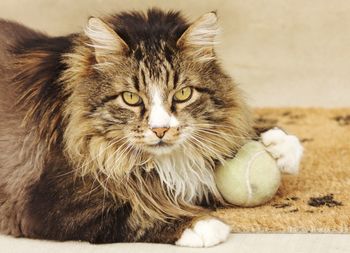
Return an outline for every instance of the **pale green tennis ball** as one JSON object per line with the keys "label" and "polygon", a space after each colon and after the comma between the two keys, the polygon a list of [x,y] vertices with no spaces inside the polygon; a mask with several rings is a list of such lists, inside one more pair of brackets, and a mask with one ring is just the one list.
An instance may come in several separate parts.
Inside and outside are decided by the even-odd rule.
{"label": "pale green tennis ball", "polygon": [[250,141],[241,148],[233,159],[228,160],[226,164],[217,168],[215,176],[217,186],[224,199],[228,202],[235,205],[247,207],[256,206],[265,203],[273,197],[278,189],[281,179],[280,172],[275,161],[265,149],[261,143],[256,141]]}

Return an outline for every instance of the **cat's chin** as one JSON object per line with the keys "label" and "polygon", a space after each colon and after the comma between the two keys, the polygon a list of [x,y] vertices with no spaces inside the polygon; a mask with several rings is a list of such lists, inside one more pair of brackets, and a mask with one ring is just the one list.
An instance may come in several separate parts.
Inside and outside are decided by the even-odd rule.
{"label": "cat's chin", "polygon": [[160,144],[152,145],[147,145],[145,148],[146,151],[154,155],[165,155],[170,153],[174,151],[179,146],[175,144],[171,144],[161,143]]}

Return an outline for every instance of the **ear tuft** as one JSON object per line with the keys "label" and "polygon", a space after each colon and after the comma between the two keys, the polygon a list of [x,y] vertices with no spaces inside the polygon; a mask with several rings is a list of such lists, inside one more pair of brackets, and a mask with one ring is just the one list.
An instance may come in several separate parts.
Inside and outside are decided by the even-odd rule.
{"label": "ear tuft", "polygon": [[214,45],[217,44],[217,37],[220,30],[218,24],[218,19],[215,11],[205,14],[198,19],[191,25],[190,25],[177,42],[177,46],[186,50],[195,57],[199,57],[199,60],[209,60],[214,58]]}
{"label": "ear tuft", "polygon": [[127,45],[119,36],[116,32],[100,19],[92,17],[88,21],[88,23],[85,29],[85,35],[91,40],[92,44],[88,44],[93,47],[94,47],[95,51],[96,59],[99,63],[106,62],[108,57],[112,54],[116,54],[121,53],[129,48]]}

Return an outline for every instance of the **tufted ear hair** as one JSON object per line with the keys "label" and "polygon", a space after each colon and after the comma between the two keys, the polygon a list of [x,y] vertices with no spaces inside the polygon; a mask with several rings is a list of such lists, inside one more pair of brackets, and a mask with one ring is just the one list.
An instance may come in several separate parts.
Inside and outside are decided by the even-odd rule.
{"label": "tufted ear hair", "polygon": [[88,21],[88,23],[85,29],[85,34],[91,41],[90,46],[94,47],[95,51],[95,56],[98,63],[102,63],[107,61],[108,57],[113,54],[118,54],[122,53],[126,50],[128,50],[128,46],[125,42],[114,30],[101,20],[99,18],[91,17]]}
{"label": "tufted ear hair", "polygon": [[178,40],[177,42],[177,46],[185,51],[189,54],[195,59],[201,61],[207,61],[212,59],[215,57],[214,50],[214,45],[217,44],[217,36],[219,33],[218,19],[215,12],[212,12],[205,14],[198,19],[192,24],[191,24]]}

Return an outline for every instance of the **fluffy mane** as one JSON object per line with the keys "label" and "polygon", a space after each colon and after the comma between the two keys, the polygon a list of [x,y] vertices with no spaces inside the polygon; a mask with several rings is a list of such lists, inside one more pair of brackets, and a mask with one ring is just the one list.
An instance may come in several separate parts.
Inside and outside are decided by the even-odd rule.
{"label": "fluffy mane", "polygon": [[[58,153],[70,168],[65,176],[89,177],[98,182],[100,188],[122,203],[130,202],[134,215],[140,218],[146,216],[162,220],[177,217],[194,215],[203,209],[196,204],[212,199],[225,204],[216,188],[213,172],[217,164],[234,155],[237,150],[251,133],[250,115],[239,91],[228,76],[221,71],[212,48],[217,31],[216,26],[216,18],[211,14],[203,19],[190,24],[177,12],[163,12],[153,8],[146,13],[134,12],[122,13],[101,19],[115,32],[114,37],[121,43],[119,48],[112,44],[101,47],[101,43],[110,43],[110,38],[100,34],[92,25],[81,34],[75,34],[65,37],[51,38],[38,33],[35,38],[25,38],[14,45],[13,52],[16,57],[15,64],[14,79],[18,92],[17,108],[25,114],[23,123],[26,128],[35,133],[35,142],[46,147],[44,160],[37,161],[42,168],[45,160]],[[116,97],[110,95],[102,96],[108,90],[116,75],[127,76],[136,67],[141,69],[135,77],[126,78],[120,81],[144,84],[149,80],[167,80],[172,77],[174,82],[189,82],[188,78],[181,79],[181,73],[165,71],[166,76],[154,69],[163,61],[167,63],[166,68],[180,68],[201,73],[200,81],[198,76],[191,77],[198,82],[205,81],[213,87],[196,89],[210,99],[210,108],[203,108],[198,104],[192,111],[202,118],[213,122],[211,126],[207,123],[202,125],[206,130],[198,130],[191,143],[184,144],[170,155],[162,156],[155,156],[127,142],[127,137],[114,137],[123,131],[124,125],[119,126],[117,121],[112,122],[108,115],[99,108]],[[130,56],[139,61],[136,65],[129,60]],[[220,89],[215,91],[215,82],[221,83]],[[101,117],[108,118],[109,122],[101,121]],[[184,67],[180,61],[189,63]],[[116,56],[110,57],[112,51]],[[121,115],[126,112],[118,111]]]}

